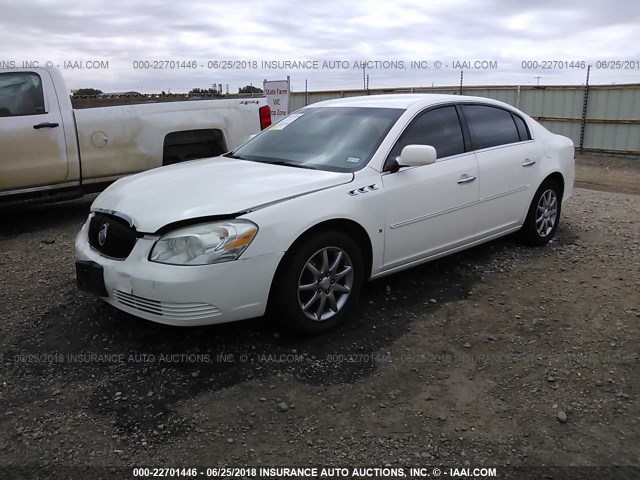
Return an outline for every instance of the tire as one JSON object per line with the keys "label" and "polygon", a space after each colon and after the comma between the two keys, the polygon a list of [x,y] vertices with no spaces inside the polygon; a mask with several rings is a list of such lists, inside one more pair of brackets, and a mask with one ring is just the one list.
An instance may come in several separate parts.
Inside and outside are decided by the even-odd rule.
{"label": "tire", "polygon": [[561,189],[555,181],[548,179],[543,182],[536,192],[530,206],[524,223],[521,230],[522,239],[527,243],[534,246],[541,246],[547,244],[553,237],[559,224],[561,209]]}
{"label": "tire", "polygon": [[346,319],[357,303],[364,280],[364,264],[362,256],[356,243],[349,235],[336,231],[325,231],[308,236],[296,245],[285,257],[274,280],[271,312],[275,319],[293,331],[308,335],[317,335],[334,329]]}

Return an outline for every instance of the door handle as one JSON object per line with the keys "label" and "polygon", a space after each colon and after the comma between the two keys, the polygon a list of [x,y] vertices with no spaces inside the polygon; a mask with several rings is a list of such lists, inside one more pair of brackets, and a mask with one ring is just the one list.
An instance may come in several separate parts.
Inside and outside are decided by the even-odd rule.
{"label": "door handle", "polygon": [[458,180],[457,183],[460,184],[468,183],[474,181],[476,178],[476,176],[469,176],[463,175],[465,176],[461,176]]}
{"label": "door handle", "polygon": [[523,164],[522,162],[522,166],[525,167],[531,166],[535,164],[536,162],[535,160],[531,160],[527,158],[526,158],[524,162]]}
{"label": "door handle", "polygon": [[33,126],[34,129],[49,128],[55,128],[59,126],[59,123],[43,122],[45,123],[42,123],[34,125]]}

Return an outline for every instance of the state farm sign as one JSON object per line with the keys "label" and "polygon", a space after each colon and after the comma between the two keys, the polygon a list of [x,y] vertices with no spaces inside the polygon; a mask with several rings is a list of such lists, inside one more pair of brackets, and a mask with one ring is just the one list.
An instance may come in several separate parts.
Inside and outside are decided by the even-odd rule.
{"label": "state farm sign", "polygon": [[289,110],[290,82],[288,78],[287,80],[270,81],[264,80],[264,90],[267,102],[271,110],[271,117],[272,123],[275,123],[288,115]]}

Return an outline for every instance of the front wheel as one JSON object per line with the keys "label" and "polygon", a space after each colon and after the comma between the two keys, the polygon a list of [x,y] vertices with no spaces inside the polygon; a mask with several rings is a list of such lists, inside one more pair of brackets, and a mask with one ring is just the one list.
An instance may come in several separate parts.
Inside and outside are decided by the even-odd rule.
{"label": "front wheel", "polygon": [[351,237],[341,232],[321,232],[300,242],[286,257],[274,284],[274,312],[285,325],[298,332],[306,334],[318,334],[331,330],[341,323],[352,310],[357,302],[364,278],[364,267],[361,253]]}
{"label": "front wheel", "polygon": [[524,223],[521,232],[523,239],[528,243],[532,245],[539,246],[544,245],[552,239],[558,226],[560,217],[561,207],[561,191],[557,183],[552,180],[546,180],[539,188],[534,196]]}

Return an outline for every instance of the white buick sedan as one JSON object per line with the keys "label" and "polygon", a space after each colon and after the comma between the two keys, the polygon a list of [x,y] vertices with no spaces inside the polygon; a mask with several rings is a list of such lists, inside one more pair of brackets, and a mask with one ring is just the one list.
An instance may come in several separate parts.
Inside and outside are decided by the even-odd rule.
{"label": "white buick sedan", "polygon": [[312,334],[327,331],[343,321],[354,307],[365,282],[519,231],[526,242],[541,246],[554,237],[563,203],[572,192],[574,180],[574,149],[571,139],[553,134],[519,110],[498,101],[474,97],[408,94],[349,98],[313,104],[295,112],[224,156],[163,167],[119,180],[95,199],[88,219],[76,239],[78,286],[126,312],[149,320],[174,325],[198,325],[220,323],[260,316],[269,310],[295,330]]}

